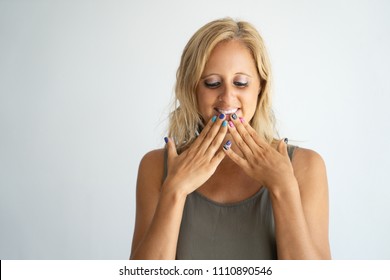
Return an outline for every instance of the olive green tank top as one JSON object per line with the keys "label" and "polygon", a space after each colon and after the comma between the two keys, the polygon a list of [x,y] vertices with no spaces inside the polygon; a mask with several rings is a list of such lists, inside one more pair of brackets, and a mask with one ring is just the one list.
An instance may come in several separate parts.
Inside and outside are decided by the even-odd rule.
{"label": "olive green tank top", "polygon": [[[274,219],[271,202],[267,188],[261,187],[257,193],[241,202],[233,203],[219,203],[211,200],[199,193],[195,191],[187,196],[184,208],[179,235],[176,254],[176,259],[210,260],[215,259],[221,260],[228,259],[277,259]],[[289,144],[288,149],[290,160],[296,147]],[[166,155],[165,157],[164,178],[166,177]]]}

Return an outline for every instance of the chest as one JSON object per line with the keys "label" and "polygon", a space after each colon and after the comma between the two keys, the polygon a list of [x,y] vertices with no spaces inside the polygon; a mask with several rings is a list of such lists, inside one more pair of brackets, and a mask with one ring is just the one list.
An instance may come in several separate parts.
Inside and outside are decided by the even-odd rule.
{"label": "chest", "polygon": [[222,203],[234,203],[242,201],[252,196],[258,192],[261,187],[261,185],[246,174],[243,170],[233,163],[228,163],[226,164],[222,164],[210,178],[202,186],[197,189],[197,192],[201,194],[211,200],[215,202]]}
{"label": "chest", "polygon": [[275,234],[272,209],[267,190],[264,188],[250,198],[240,202],[223,204],[213,202],[196,192],[187,196],[182,218],[177,246],[177,259],[239,259],[243,260],[248,259],[276,259],[276,251]]}

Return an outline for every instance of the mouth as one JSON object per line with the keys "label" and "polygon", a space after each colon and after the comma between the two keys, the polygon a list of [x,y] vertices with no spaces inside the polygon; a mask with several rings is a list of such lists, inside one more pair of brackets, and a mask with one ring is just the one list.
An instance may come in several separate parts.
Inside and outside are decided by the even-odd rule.
{"label": "mouth", "polygon": [[224,109],[218,108],[214,108],[216,112],[217,111],[220,114],[224,114],[226,116],[226,120],[230,121],[230,116],[235,113],[237,114],[238,113],[240,109],[238,108],[230,108]]}

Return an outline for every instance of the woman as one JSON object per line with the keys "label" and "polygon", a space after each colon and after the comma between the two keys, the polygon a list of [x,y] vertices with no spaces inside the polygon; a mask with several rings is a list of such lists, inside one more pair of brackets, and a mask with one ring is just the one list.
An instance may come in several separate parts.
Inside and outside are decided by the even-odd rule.
{"label": "woman", "polygon": [[133,259],[330,259],[328,235],[328,190],[325,166],[321,157],[313,151],[288,145],[286,139],[276,139],[270,97],[271,74],[269,61],[262,39],[253,26],[245,22],[236,22],[231,19],[223,19],[208,23],[196,32],[185,47],[177,73],[176,94],[176,106],[170,117],[169,138],[165,138],[167,148],[148,152],[140,163],[137,184],[136,220],[131,255]]}

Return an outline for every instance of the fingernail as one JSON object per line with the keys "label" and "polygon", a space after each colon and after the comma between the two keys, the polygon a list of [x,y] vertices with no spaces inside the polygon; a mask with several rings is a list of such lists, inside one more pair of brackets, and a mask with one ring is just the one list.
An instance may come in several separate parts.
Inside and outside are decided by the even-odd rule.
{"label": "fingernail", "polygon": [[164,137],[164,140],[167,145],[168,142],[168,137]]}
{"label": "fingernail", "polygon": [[244,118],[240,117],[239,119],[241,123],[244,123]]}
{"label": "fingernail", "polygon": [[222,124],[222,127],[226,127],[228,123],[225,119]]}
{"label": "fingernail", "polygon": [[284,141],[287,145],[288,143],[288,138],[284,138]]}
{"label": "fingernail", "polygon": [[216,120],[218,118],[216,117],[218,116],[213,116],[212,119],[213,124]]}
{"label": "fingernail", "polygon": [[230,140],[229,140],[224,144],[223,148],[226,150],[230,149],[230,148],[232,144]]}
{"label": "fingernail", "polygon": [[229,125],[230,127],[234,127],[234,125],[232,121],[229,121]]}
{"label": "fingernail", "polygon": [[225,114],[221,113],[219,116],[219,119],[224,119],[225,118]]}
{"label": "fingernail", "polygon": [[235,113],[231,115],[232,119],[235,120],[237,119],[237,115]]}

